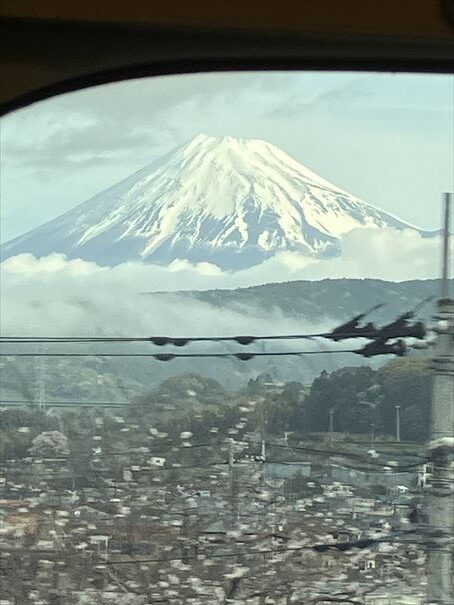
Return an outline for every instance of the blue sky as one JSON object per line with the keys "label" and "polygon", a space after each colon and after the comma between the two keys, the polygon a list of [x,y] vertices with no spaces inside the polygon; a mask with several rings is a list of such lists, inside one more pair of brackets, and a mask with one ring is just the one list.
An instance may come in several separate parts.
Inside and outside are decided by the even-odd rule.
{"label": "blue sky", "polygon": [[377,206],[423,228],[437,228],[440,223],[441,192],[453,189],[454,143],[454,81],[451,75],[319,73],[270,73],[182,75],[139,80],[104,86],[47,100],[6,116],[1,122],[1,240],[5,241],[51,219],[118,181],[157,157],[201,132],[216,136],[233,136],[265,139],[278,146],[326,179]]}

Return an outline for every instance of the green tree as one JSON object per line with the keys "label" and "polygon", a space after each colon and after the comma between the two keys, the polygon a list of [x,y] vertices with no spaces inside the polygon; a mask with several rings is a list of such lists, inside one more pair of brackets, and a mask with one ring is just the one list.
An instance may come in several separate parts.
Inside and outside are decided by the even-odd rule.
{"label": "green tree", "polygon": [[373,385],[374,377],[374,372],[371,368],[364,366],[362,367],[349,367],[338,370],[329,374],[325,371],[314,381],[304,404],[304,427],[306,432],[324,432],[328,430],[330,419],[330,411],[334,410],[333,421],[334,431],[343,432],[368,432],[371,423],[376,423],[376,412],[373,405],[367,405],[359,395],[365,391]]}
{"label": "green tree", "polygon": [[382,390],[382,402],[380,406],[380,411],[383,429],[387,433],[394,434],[395,428],[395,405],[401,405],[401,435],[404,440],[423,442],[427,439],[429,426],[431,393],[432,389],[432,379],[427,359],[419,359],[410,357],[391,361],[382,367],[377,373],[376,379]]}

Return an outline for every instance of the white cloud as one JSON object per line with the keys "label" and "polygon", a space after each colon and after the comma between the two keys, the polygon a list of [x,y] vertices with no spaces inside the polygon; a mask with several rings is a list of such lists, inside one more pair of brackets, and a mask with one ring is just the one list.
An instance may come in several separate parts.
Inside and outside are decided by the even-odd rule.
{"label": "white cloud", "polygon": [[62,254],[52,254],[46,257],[36,258],[31,253],[26,253],[11,257],[4,261],[1,266],[3,272],[8,275],[23,276],[26,278],[41,279],[47,275],[52,275],[59,274],[68,277],[77,277],[83,275],[88,275],[105,269],[93,262],[89,262],[78,259],[69,260]]}
{"label": "white cloud", "polygon": [[310,265],[305,272],[305,279],[330,278],[362,278],[367,277],[395,281],[401,281],[411,279],[429,279],[439,277],[440,237],[424,238],[415,231],[408,230],[399,232],[389,229],[354,229],[342,238],[342,256],[337,258]]}
{"label": "white cloud", "polygon": [[247,333],[255,330],[301,330],[295,319],[277,314],[242,308],[225,311],[204,303],[183,301],[174,293],[165,297],[147,295],[153,292],[176,292],[180,290],[235,288],[267,283],[301,279],[348,278],[375,278],[395,281],[437,277],[440,243],[439,237],[427,239],[412,231],[397,233],[389,229],[353,230],[342,239],[343,254],[339,258],[319,260],[284,251],[267,262],[246,270],[227,273],[208,263],[191,264],[184,260],[175,261],[168,268],[131,262],[108,269],[79,259],[69,260],[57,253],[37,260],[29,253],[5,260],[1,266],[2,294],[1,299],[2,333],[41,334],[49,331],[54,334],[101,334],[186,333],[189,321],[192,333],[236,333],[241,325]]}
{"label": "white cloud", "polygon": [[[69,260],[67,272],[58,271],[24,272],[25,259],[21,259],[21,263],[4,263],[2,267],[1,329],[3,335],[113,335],[124,336],[154,334],[168,334],[176,336],[187,333],[198,335],[208,334],[215,335],[262,332],[270,333],[297,332],[301,331],[301,321],[296,318],[285,317],[279,310],[269,311],[238,305],[225,309],[175,293],[161,294],[145,292],[153,282],[158,290],[169,285],[190,287],[195,282],[207,284],[205,276],[192,267],[167,275],[167,281],[162,280],[164,269],[130,263],[113,269],[100,269],[93,272],[82,270],[77,273]],[[41,261],[53,266],[66,260],[62,258],[48,258]],[[34,258],[29,266],[36,264]],[[325,329],[321,324],[316,328]]]}

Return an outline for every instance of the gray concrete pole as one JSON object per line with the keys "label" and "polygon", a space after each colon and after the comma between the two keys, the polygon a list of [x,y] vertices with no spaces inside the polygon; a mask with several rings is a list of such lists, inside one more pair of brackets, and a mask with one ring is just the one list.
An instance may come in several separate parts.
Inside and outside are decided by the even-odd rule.
{"label": "gray concrete pole", "polygon": [[448,193],[444,193],[444,213],[443,236],[443,245],[442,268],[442,285],[441,298],[445,299],[449,297],[449,269],[451,256],[450,255],[450,231],[452,194]]}
{"label": "gray concrete pole", "polygon": [[374,449],[375,437],[375,424],[371,422],[370,427],[371,431],[370,436],[370,445],[371,449]]}
{"label": "gray concrete pole", "polygon": [[433,469],[429,487],[428,502],[428,512],[429,522],[427,539],[429,543],[427,570],[428,578],[427,603],[437,605],[452,605],[454,601],[454,554],[453,545],[454,523],[454,469],[453,465],[454,427],[454,300],[449,297],[448,267],[449,263],[449,222],[451,195],[445,194],[445,214],[443,252],[443,262],[441,298],[438,303],[438,332],[435,356],[433,360],[434,371],[431,416],[431,431],[427,451]]}
{"label": "gray concrete pole", "polygon": [[401,441],[400,434],[400,410],[401,406],[400,405],[396,405],[395,407],[396,411],[396,441],[399,442]]}
{"label": "gray concrete pole", "polygon": [[329,444],[332,445],[333,431],[334,424],[333,421],[334,415],[334,411],[332,408],[329,413]]}
{"label": "gray concrete pole", "polygon": [[234,444],[233,439],[229,439],[228,459],[229,475],[230,492],[231,504],[232,516],[233,518],[234,506]]}

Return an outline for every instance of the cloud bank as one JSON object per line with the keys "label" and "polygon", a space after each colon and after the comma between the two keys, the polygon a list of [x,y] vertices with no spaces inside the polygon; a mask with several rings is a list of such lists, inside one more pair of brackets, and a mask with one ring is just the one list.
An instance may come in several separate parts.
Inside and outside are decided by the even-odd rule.
{"label": "cloud bank", "polygon": [[[177,260],[166,268],[137,262],[127,263],[111,268],[57,254],[37,259],[32,254],[23,254],[8,259],[1,264],[1,325],[3,334],[41,334],[47,330],[54,334],[98,334],[187,333],[189,323],[194,334],[207,333],[207,326],[212,334],[237,333],[240,325],[248,332],[266,327],[277,331],[298,329],[291,318],[264,316],[264,313],[246,309],[231,310],[227,313],[207,304],[178,298],[177,291],[247,287],[264,283],[331,278],[371,278],[395,281],[435,278],[438,274],[440,237],[422,238],[417,232],[407,231],[399,233],[389,229],[358,229],[347,234],[342,241],[343,256],[334,259],[320,260],[285,251],[260,265],[239,272],[224,272],[216,266],[208,263],[192,264],[184,260]],[[157,292],[175,293],[165,296],[148,296]]]}

